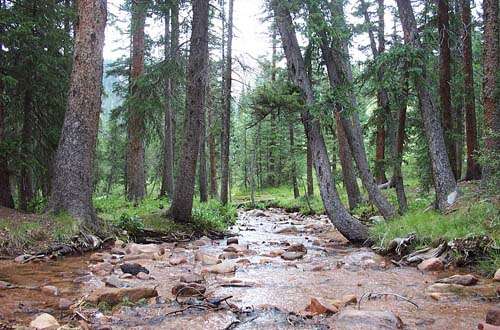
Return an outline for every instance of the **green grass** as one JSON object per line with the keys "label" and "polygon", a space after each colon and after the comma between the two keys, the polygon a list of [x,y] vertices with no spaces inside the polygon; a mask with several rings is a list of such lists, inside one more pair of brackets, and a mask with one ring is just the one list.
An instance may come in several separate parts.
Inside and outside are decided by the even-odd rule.
{"label": "green grass", "polygon": [[109,197],[99,197],[94,200],[94,203],[99,216],[108,223],[117,227],[131,231],[144,228],[166,232],[185,231],[204,231],[209,230],[222,231],[226,230],[229,225],[234,224],[237,217],[237,213],[236,208],[232,205],[223,206],[219,201],[211,200],[206,203],[201,203],[195,199],[193,207],[193,218],[191,222],[186,224],[179,224],[167,218],[166,213],[171,203],[165,198],[160,199],[149,197],[145,198],[139,205],[135,205],[125,200],[124,196],[111,196]]}
{"label": "green grass", "polygon": [[[385,247],[395,238],[400,237],[406,237],[411,233],[415,233],[417,237],[417,243],[415,248],[427,246],[436,241],[442,239],[449,241],[454,239],[487,236],[492,239],[496,247],[500,247],[500,216],[497,207],[489,200],[479,200],[475,199],[462,203],[460,208],[450,214],[445,215],[432,211],[426,211],[422,208],[417,208],[412,205],[411,210],[403,216],[389,221],[377,224],[371,228],[371,236],[378,246]],[[500,257],[498,252],[493,249],[487,259],[478,261],[480,268],[489,273],[494,269],[500,268]]]}

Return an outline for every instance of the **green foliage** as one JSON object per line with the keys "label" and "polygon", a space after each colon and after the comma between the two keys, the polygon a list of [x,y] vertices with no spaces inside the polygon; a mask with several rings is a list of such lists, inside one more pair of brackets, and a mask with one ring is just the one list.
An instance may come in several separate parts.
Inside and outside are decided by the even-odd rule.
{"label": "green foliage", "polygon": [[[496,247],[500,247],[500,216],[497,206],[491,201],[487,199],[481,200],[474,199],[469,202],[465,202],[457,211],[447,215],[440,214],[433,211],[424,211],[423,208],[415,208],[403,216],[389,221],[376,224],[371,230],[371,236],[378,246],[385,247],[394,239],[400,237],[405,237],[414,232],[417,237],[417,247],[427,246],[443,238],[448,241],[459,238],[468,238],[482,236],[489,236],[494,242]],[[497,269],[500,267],[498,251],[492,251],[490,258],[480,261],[480,267],[483,269]]]}
{"label": "green foliage", "polygon": [[144,229],[144,224],[142,219],[141,219],[137,216],[129,216],[128,214],[124,213],[123,213],[116,224],[117,227],[122,230],[126,230],[129,234],[133,235],[139,232],[143,229]]}

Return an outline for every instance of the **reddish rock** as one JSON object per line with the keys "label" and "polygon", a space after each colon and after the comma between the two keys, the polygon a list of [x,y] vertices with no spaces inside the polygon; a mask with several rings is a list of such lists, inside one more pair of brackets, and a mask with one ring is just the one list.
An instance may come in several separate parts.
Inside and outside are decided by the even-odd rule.
{"label": "reddish rock", "polygon": [[172,288],[172,294],[175,296],[185,297],[194,296],[201,296],[206,292],[206,288],[204,286],[197,283],[182,283],[177,285]]}
{"label": "reddish rock", "polygon": [[236,244],[240,243],[239,242],[237,237],[231,237],[227,239],[227,245]]}
{"label": "reddish rock", "polygon": [[189,283],[197,283],[199,284],[204,282],[206,280],[200,274],[192,273],[189,274],[181,275],[180,280],[180,282]]}
{"label": "reddish rock", "polygon": [[494,281],[499,282],[500,282],[500,269],[498,269],[495,273],[493,279]]}
{"label": "reddish rock", "polygon": [[307,250],[305,246],[301,243],[296,243],[291,245],[285,249],[288,252],[298,252],[307,253]]}
{"label": "reddish rock", "polygon": [[32,321],[30,323],[30,328],[32,328],[38,330],[54,330],[58,328],[60,326],[57,320],[51,315],[46,313],[43,313],[38,316]]}
{"label": "reddish rock", "polygon": [[72,300],[64,298],[60,298],[58,303],[59,309],[64,310],[68,310],[72,306],[73,302]]}
{"label": "reddish rock", "polygon": [[439,283],[456,284],[458,285],[469,286],[477,284],[478,282],[479,281],[477,277],[471,274],[466,274],[468,275],[454,275],[450,277],[441,279],[436,282]]}
{"label": "reddish rock", "polygon": [[220,274],[233,273],[235,272],[237,268],[235,264],[233,263],[228,262],[224,262],[219,264],[207,267],[208,268],[203,269],[202,273],[209,273]]}
{"label": "reddish rock", "polygon": [[169,263],[173,266],[175,266],[187,263],[187,258],[184,256],[173,256],[169,258]]}
{"label": "reddish rock", "polygon": [[303,252],[289,252],[287,251],[281,255],[281,258],[288,261],[300,259],[306,254]]}
{"label": "reddish rock", "polygon": [[330,313],[332,314],[338,312],[338,308],[335,306],[329,303],[322,301],[321,301],[316,298],[311,298],[310,301],[309,305],[305,308],[305,311],[307,315],[318,315]]}
{"label": "reddish rock", "polygon": [[158,293],[156,289],[151,287],[122,288],[106,288],[100,288],[94,291],[90,294],[86,300],[90,303],[97,305],[102,302],[106,302],[110,305],[115,305],[121,302],[126,298],[132,302],[136,302],[144,298],[152,298],[158,296]]}
{"label": "reddish rock", "polygon": [[438,258],[431,258],[423,261],[418,265],[418,269],[422,271],[439,271],[444,269],[444,266],[442,261]]}
{"label": "reddish rock", "polygon": [[42,293],[47,294],[45,295],[58,296],[59,294],[59,289],[57,287],[49,285],[45,286],[44,285],[41,289]]}
{"label": "reddish rock", "polygon": [[491,307],[487,312],[486,317],[486,323],[491,325],[500,326],[500,305],[499,305]]}

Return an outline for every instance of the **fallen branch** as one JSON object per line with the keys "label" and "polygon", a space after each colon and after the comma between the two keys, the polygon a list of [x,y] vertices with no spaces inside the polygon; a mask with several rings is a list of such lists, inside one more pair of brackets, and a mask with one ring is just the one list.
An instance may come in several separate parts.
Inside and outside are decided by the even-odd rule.
{"label": "fallen branch", "polygon": [[403,300],[413,305],[417,308],[419,308],[419,307],[416,303],[411,300],[410,299],[398,294],[392,293],[383,293],[371,292],[367,293],[364,293],[360,298],[357,305],[358,311],[360,308],[361,303],[362,301],[366,296],[368,301],[371,297],[372,296],[394,296]]}

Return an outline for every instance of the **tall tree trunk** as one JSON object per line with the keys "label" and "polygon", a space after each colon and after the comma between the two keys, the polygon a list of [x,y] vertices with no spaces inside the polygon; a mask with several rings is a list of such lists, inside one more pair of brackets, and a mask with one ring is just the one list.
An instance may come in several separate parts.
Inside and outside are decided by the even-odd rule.
{"label": "tall tree trunk", "polygon": [[473,74],[472,43],[471,11],[470,6],[470,0],[461,0],[463,32],[463,63],[464,71],[465,115],[467,158],[467,166],[465,180],[476,180],[481,178],[481,171],[477,160],[475,159],[478,155],[477,131],[477,127],[475,109],[474,81]]}
{"label": "tall tree trunk", "polygon": [[30,157],[32,153],[32,148],[33,112],[33,100],[31,87],[30,83],[27,83],[27,88],[24,95],[22,137],[22,144],[21,148],[23,163],[20,170],[19,191],[19,209],[23,211],[29,211],[30,204],[34,196],[33,187],[32,169],[30,163]]}
{"label": "tall tree trunk", "polygon": [[339,157],[341,165],[343,181],[347,194],[348,198],[349,208],[352,210],[356,208],[358,204],[362,202],[362,197],[358,185],[354,166],[351,152],[350,151],[348,142],[346,137],[345,132],[340,121],[340,114],[335,111],[336,127],[337,137],[338,141],[339,153]]}
{"label": "tall tree trunk", "polygon": [[[321,196],[327,213],[334,226],[349,240],[353,242],[362,243],[368,238],[368,233],[366,227],[350,215],[341,202],[337,192],[328,157],[327,151],[318,120],[312,117],[307,109],[301,110],[301,117],[305,130],[309,146],[311,147],[314,164],[319,183]],[[304,61],[299,47],[290,13],[287,8],[277,0],[272,0],[271,5],[275,14],[275,18],[281,36],[283,47],[287,61],[289,74],[294,83],[301,91],[307,105],[314,105],[315,99],[312,84],[307,74]]]}
{"label": "tall tree trunk", "polygon": [[210,198],[217,198],[217,165],[216,148],[215,135],[213,131],[214,120],[213,111],[214,111],[210,105],[207,110],[208,110],[208,126],[207,124],[208,132],[209,161],[210,171],[209,170],[210,186]]}
{"label": "tall tree trunk", "polygon": [[[6,154],[2,151],[0,154],[0,206],[11,208],[14,208],[14,204],[11,192],[10,182],[9,178],[10,178],[7,159]],[[4,120],[5,116],[4,95],[4,90],[2,78],[0,76],[0,150],[2,147],[2,143],[4,139]],[[0,52],[2,51],[0,44]]]}
{"label": "tall tree trunk", "polygon": [[289,122],[288,126],[289,136],[290,149],[291,167],[291,181],[293,189],[294,197],[295,198],[299,198],[300,196],[299,189],[297,181],[297,174],[295,154],[294,130],[294,126],[292,122]]}
{"label": "tall tree trunk", "polygon": [[396,191],[399,208],[399,214],[405,214],[408,208],[406,195],[405,193],[402,172],[402,165],[404,146],[406,136],[405,133],[407,106],[407,101],[409,93],[409,76],[407,70],[404,74],[403,91],[401,96],[399,113],[398,118],[398,125],[395,148],[396,158],[394,162],[393,176],[391,181]]}
{"label": "tall tree trunk", "polygon": [[183,131],[184,135],[177,182],[170,212],[171,217],[178,222],[186,222],[191,220],[195,181],[196,167],[201,137],[201,129],[202,121],[205,111],[206,86],[208,78],[208,37],[209,15],[209,0],[193,0],[192,4],[193,10],[193,17],[192,30],[190,42],[191,43],[188,63],[187,78],[186,111]]}
{"label": "tall tree trunk", "polygon": [[[174,168],[173,131],[173,121],[172,117],[173,107],[172,108],[173,103],[172,99],[173,95],[171,85],[172,80],[171,75],[165,78],[165,104],[164,127],[164,145],[163,158],[164,162],[163,164],[162,183],[160,192],[160,196],[165,196],[172,197],[174,186],[173,172]],[[174,42],[171,41],[170,25],[170,10],[166,9],[164,13],[165,25],[164,40],[164,57],[165,61],[172,60],[172,52],[171,46]]]}
{"label": "tall tree trunk", "polygon": [[[436,108],[428,88],[430,84],[428,80],[425,64],[420,65],[421,74],[417,75],[413,75],[414,82],[420,103],[420,108],[424,124],[424,129],[427,139],[429,150],[436,193],[436,206],[442,211],[455,202],[458,192],[457,185],[450,164],[446,151],[446,146],[444,140],[443,131],[437,116]],[[410,0],[397,0],[397,5],[404,33],[405,43],[418,49],[422,49],[418,31]]]}
{"label": "tall tree trunk", "polygon": [[232,50],[233,28],[233,6],[234,0],[229,0],[228,27],[226,60],[224,76],[224,102],[222,112],[222,127],[221,150],[221,190],[220,195],[221,201],[224,205],[228,203],[229,189],[229,163],[230,141],[231,106],[232,64]]}
{"label": "tall tree trunk", "polygon": [[439,42],[440,49],[439,66],[439,93],[442,116],[443,132],[450,165],[456,179],[458,180],[456,147],[455,142],[453,137],[455,128],[454,129],[455,117],[452,112],[451,97],[451,91],[450,87],[451,83],[451,57],[449,41],[449,9],[448,0],[438,0],[438,20]]}
{"label": "tall tree trunk", "polygon": [[498,184],[499,169],[498,164],[500,153],[500,60],[499,56],[500,46],[499,4],[497,0],[484,0],[483,4],[484,20],[484,82],[483,86],[485,121],[485,152],[487,156],[491,157],[493,161],[484,165],[483,174],[482,186],[488,186],[492,184]]}
{"label": "tall tree trunk", "polygon": [[312,149],[307,140],[306,143],[307,144],[306,151],[306,171],[307,191],[307,195],[310,196],[314,196],[314,189],[313,168],[313,162]]}
{"label": "tall tree trunk", "polygon": [[[360,124],[358,114],[355,112],[350,119],[343,110],[344,106],[340,103],[336,105],[337,111],[341,113],[340,120],[346,136],[352,155],[354,158],[363,184],[368,193],[370,199],[380,212],[384,218],[388,219],[393,217],[397,213],[393,207],[382,194],[369,168]],[[348,49],[346,40],[333,40],[339,47],[341,51],[334,51],[330,43],[327,31],[323,28],[318,31],[320,39],[320,46],[323,59],[326,65],[330,84],[333,89],[343,85],[352,85],[353,78],[350,64],[348,61]],[[338,15],[344,26],[345,22],[342,7],[335,3],[332,7],[332,15]],[[352,109],[356,109],[357,105],[355,96],[351,91],[349,94]],[[310,6],[311,12],[316,16],[318,7]]]}
{"label": "tall tree trunk", "polygon": [[138,81],[142,77],[144,69],[144,41],[145,37],[144,30],[148,0],[136,0],[132,2],[132,10],[131,28],[132,38],[130,79],[131,89],[130,87],[131,97],[135,100],[129,107],[127,127],[128,134],[127,157],[127,180],[128,186],[127,191],[128,199],[136,203],[140,202],[146,195],[145,161],[144,138],[145,128],[144,115],[138,106],[140,97],[140,92],[138,88]]}
{"label": "tall tree trunk", "polygon": [[59,145],[55,159],[55,167],[52,188],[52,193],[49,203],[49,209],[54,212],[67,212],[73,217],[79,220],[83,227],[93,230],[99,230],[99,223],[92,204],[92,174],[101,105],[103,62],[104,33],[107,15],[106,0],[82,0],[77,2],[78,23],[76,27],[76,32],[72,72],[71,73],[68,107],[65,117]]}
{"label": "tall tree trunk", "polygon": [[199,180],[199,184],[200,202],[207,202],[208,200],[207,174],[206,146],[206,125],[205,114],[203,114],[201,126],[201,137],[199,155],[199,165],[198,172]]}

